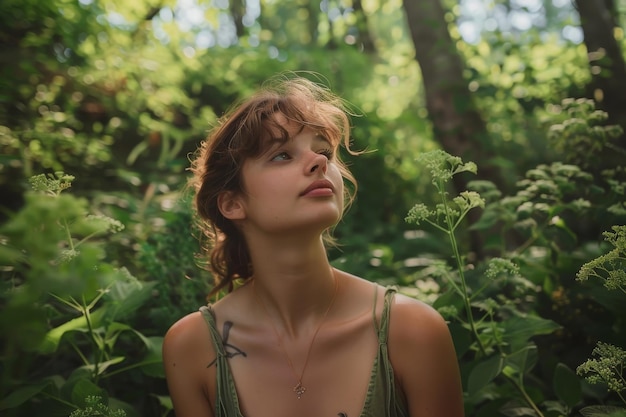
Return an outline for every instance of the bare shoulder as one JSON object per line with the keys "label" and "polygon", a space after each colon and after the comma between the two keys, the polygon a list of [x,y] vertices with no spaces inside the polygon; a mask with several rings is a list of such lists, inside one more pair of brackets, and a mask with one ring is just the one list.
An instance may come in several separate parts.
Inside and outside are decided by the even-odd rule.
{"label": "bare shoulder", "polygon": [[394,301],[391,307],[389,331],[389,342],[390,348],[397,358],[403,358],[416,362],[415,354],[419,353],[421,359],[428,360],[434,360],[454,352],[451,337],[447,324],[441,315],[431,306],[423,302],[401,294],[395,294]]}
{"label": "bare shoulder", "polygon": [[163,348],[163,365],[165,370],[169,391],[177,416],[181,417],[214,416],[209,394],[213,389],[211,383],[214,379],[214,367],[208,366],[215,357],[215,352],[205,320],[200,312],[194,312],[182,318],[172,325],[164,337]]}
{"label": "bare shoulder", "polygon": [[400,338],[404,342],[410,342],[412,338],[414,343],[419,343],[423,344],[427,347],[442,341],[445,342],[449,339],[449,332],[447,324],[440,314],[431,306],[419,300],[411,298],[402,294],[395,294],[391,310],[390,337],[392,339]]}
{"label": "bare shoulder", "polygon": [[164,352],[164,357],[177,357],[180,353],[183,358],[195,352],[206,355],[207,349],[214,350],[210,341],[210,334],[205,320],[199,311],[187,315],[180,319],[171,326],[164,338],[163,348]]}
{"label": "bare shoulder", "polygon": [[463,405],[461,381],[455,349],[447,324],[443,318],[434,308],[423,302],[397,293],[391,308],[389,330],[389,354],[396,378],[407,400],[411,417],[442,415],[453,417],[463,416]]}

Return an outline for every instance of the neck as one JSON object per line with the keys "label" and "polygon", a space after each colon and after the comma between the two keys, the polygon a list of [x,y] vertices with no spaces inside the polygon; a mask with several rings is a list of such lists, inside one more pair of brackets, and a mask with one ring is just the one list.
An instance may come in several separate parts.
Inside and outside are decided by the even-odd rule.
{"label": "neck", "polygon": [[294,245],[292,241],[287,245],[256,245],[257,250],[251,252],[251,257],[254,267],[254,292],[275,325],[279,333],[291,338],[297,338],[299,334],[309,334],[319,322],[331,302],[335,293],[336,277],[335,272],[330,265],[322,241],[304,247]]}
{"label": "neck", "polygon": [[295,337],[299,334],[307,334],[314,328],[325,311],[333,296],[335,285],[335,273],[329,262],[322,238],[319,233],[307,237],[302,233],[291,235],[270,236],[258,233],[249,233],[246,237],[254,272],[254,291],[258,299],[262,301],[272,322],[280,333],[287,338]]}
{"label": "neck", "polygon": [[[302,320],[291,320],[294,316],[283,316],[283,336],[280,329],[272,323],[273,319],[263,300],[257,292],[256,283],[256,279],[252,282],[254,295],[259,307],[268,318],[272,329],[275,334],[278,343],[283,353],[296,382],[292,389],[298,400],[307,390],[303,383],[303,378],[308,364],[311,351],[316,338],[333,306],[338,292],[338,275],[331,269],[330,274],[333,278],[333,287],[331,295],[322,315],[317,320],[317,324],[310,320],[310,330],[302,329],[304,324],[309,324]],[[298,339],[303,340],[304,334],[311,334],[301,370],[297,371],[285,345],[285,336],[288,336],[294,343]],[[313,307],[310,314],[301,315],[298,317],[302,319],[308,316],[312,318],[315,316]],[[289,311],[286,309],[280,309],[278,304],[274,304],[277,313]],[[314,307],[317,303],[309,304]],[[322,296],[320,300],[327,297]],[[298,341],[300,345],[303,342]],[[298,310],[301,312],[305,310]]]}
{"label": "neck", "polygon": [[304,292],[312,287],[317,287],[323,278],[331,278],[330,266],[322,239],[319,235],[315,238],[307,240],[289,239],[263,239],[259,241],[246,238],[255,278],[263,283],[268,289],[276,284],[281,288]]}

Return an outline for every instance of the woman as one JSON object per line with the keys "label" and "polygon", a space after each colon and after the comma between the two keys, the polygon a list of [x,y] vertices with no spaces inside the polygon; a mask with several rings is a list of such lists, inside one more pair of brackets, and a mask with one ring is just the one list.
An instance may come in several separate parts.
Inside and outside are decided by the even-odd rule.
{"label": "woman", "polygon": [[210,262],[217,283],[212,295],[224,289],[229,293],[218,301],[177,321],[164,337],[163,356],[169,389],[177,417],[320,417],[324,416],[361,417],[405,416],[418,417],[454,417],[463,416],[462,393],[455,350],[445,322],[430,306],[330,266],[324,244],[329,241],[329,231],[338,223],[350,196],[342,180],[355,181],[339,158],[338,149],[342,142],[349,151],[349,120],[341,101],[326,89],[304,79],[293,78],[258,93],[229,113],[202,146],[193,166],[196,207],[210,241]]}

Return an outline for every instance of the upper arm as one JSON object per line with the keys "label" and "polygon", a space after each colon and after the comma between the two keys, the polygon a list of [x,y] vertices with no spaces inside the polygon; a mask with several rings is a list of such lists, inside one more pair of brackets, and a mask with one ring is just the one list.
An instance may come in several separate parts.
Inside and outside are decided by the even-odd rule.
{"label": "upper arm", "polygon": [[446,323],[440,315],[431,307],[421,302],[397,294],[392,308],[389,335],[389,352],[394,371],[407,400],[410,417],[430,417],[435,416],[458,417],[464,416],[462,387],[457,359],[452,339]]}
{"label": "upper arm", "polygon": [[208,395],[207,383],[213,380],[210,375],[214,367],[206,368],[214,353],[206,326],[200,313],[193,313],[180,320],[172,326],[164,337],[163,348],[163,362],[169,391],[175,411],[176,417],[213,417],[214,413]]}

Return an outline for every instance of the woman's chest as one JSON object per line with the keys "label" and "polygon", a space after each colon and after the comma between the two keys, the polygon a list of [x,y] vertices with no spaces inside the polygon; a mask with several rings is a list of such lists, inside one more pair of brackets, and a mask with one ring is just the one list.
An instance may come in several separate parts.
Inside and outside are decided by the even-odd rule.
{"label": "woman's chest", "polygon": [[[304,338],[290,343],[280,340],[274,333],[260,334],[254,331],[239,331],[234,324],[223,336],[228,357],[228,369],[222,371],[230,374],[235,383],[238,405],[243,415],[247,417],[317,417],[330,416],[357,417],[361,414],[367,395],[375,359],[378,351],[378,343],[371,316],[365,315],[349,322],[321,329],[314,340]],[[213,405],[220,399],[212,398]],[[216,389],[211,389],[215,398]]]}

